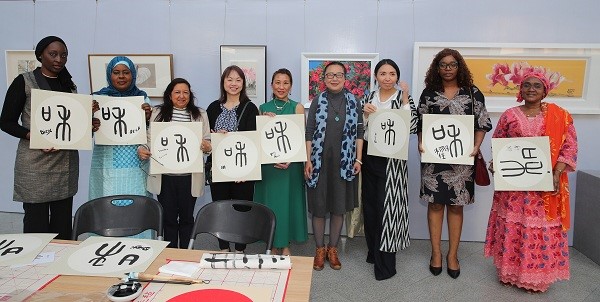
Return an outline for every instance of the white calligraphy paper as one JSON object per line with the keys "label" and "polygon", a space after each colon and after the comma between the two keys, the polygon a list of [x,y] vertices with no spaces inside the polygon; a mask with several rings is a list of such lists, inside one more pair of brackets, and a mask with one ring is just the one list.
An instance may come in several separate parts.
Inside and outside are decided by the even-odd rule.
{"label": "white calligraphy paper", "polygon": [[61,257],[54,263],[45,269],[43,273],[51,273],[67,275],[97,276],[116,277],[122,278],[126,272],[144,272],[169,243],[165,241],[149,240],[145,239],[102,237],[94,236],[88,238],[77,246],[79,247],[68,254]]}
{"label": "white calligraphy paper", "polygon": [[303,114],[295,114],[291,115],[278,115],[274,117],[266,116],[256,116],[257,130],[260,136],[261,158],[261,164],[274,163],[297,162],[302,162],[306,161],[305,129],[304,123],[305,119]]}
{"label": "white calligraphy paper", "polygon": [[473,165],[474,161],[474,157],[469,156],[473,150],[474,142],[474,120],[473,115],[456,115],[434,114],[424,114],[422,128],[422,144],[425,152],[421,154],[421,162],[426,163],[433,163],[456,164]]}
{"label": "white calligraphy paper", "polygon": [[219,133],[211,133],[211,138],[213,162],[212,168],[213,178],[213,182],[245,181],[256,180],[261,180],[260,147],[260,142],[257,131],[237,131],[239,132]]}
{"label": "white calligraphy paper", "polygon": [[204,253],[201,258],[200,263],[200,268],[231,269],[281,269],[288,270],[292,268],[291,260],[290,256],[280,255],[254,254],[222,253]]}
{"label": "white calligraphy paper", "polygon": [[494,175],[494,187],[496,191],[553,191],[553,172],[551,162],[549,139],[546,135],[542,137],[497,138],[492,138],[493,161]]}
{"label": "white calligraphy paper", "polygon": [[411,117],[410,111],[401,109],[378,109],[377,111],[369,115],[368,134],[369,139],[368,144],[367,154],[376,156],[406,160],[408,157],[408,150],[410,129]]}
{"label": "white calligraphy paper", "polygon": [[150,159],[150,174],[179,173],[203,173],[204,169],[204,159],[203,154],[200,148],[202,141],[202,122],[151,122],[150,126],[151,138],[150,144],[152,156]]}
{"label": "white calligraphy paper", "polygon": [[98,102],[100,109],[94,113],[94,117],[98,118],[101,122],[99,129],[95,133],[95,143],[99,145],[124,145],[147,144],[145,116],[144,110],[140,108],[144,102],[144,96],[124,97],[114,97],[98,95],[92,97]]}
{"label": "white calligraphy paper", "polygon": [[0,266],[30,264],[43,249],[57,234],[27,233],[25,234],[4,234],[0,235]]}
{"label": "white calligraphy paper", "polygon": [[76,150],[92,150],[92,134],[91,130],[92,108],[92,96],[35,89],[31,89],[31,114],[30,149],[46,149],[50,148]]}

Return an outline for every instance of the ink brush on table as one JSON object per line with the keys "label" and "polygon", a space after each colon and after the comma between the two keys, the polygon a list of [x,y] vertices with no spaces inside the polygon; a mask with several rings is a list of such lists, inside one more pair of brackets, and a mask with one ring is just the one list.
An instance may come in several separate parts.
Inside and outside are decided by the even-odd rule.
{"label": "ink brush on table", "polygon": [[171,284],[183,284],[187,285],[196,284],[208,284],[211,282],[208,280],[194,279],[182,277],[163,276],[159,275],[148,274],[144,273],[131,272],[126,274],[125,273],[126,277],[122,279],[126,281],[128,280],[142,282],[168,283]]}

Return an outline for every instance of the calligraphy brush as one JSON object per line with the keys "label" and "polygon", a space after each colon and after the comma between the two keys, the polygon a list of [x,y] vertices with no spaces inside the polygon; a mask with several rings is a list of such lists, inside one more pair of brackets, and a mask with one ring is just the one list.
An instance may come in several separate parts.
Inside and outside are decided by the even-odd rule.
{"label": "calligraphy brush", "polygon": [[142,273],[131,272],[126,274],[125,279],[130,280],[141,282],[152,282],[161,283],[184,284],[189,285],[192,284],[207,284],[210,282],[209,280],[193,279],[182,277],[176,277],[164,276]]}

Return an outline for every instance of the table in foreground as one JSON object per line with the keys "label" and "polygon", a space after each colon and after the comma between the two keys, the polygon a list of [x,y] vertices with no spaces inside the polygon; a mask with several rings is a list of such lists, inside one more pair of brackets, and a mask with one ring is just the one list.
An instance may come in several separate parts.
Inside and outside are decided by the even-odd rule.
{"label": "table in foreground", "polygon": [[[54,293],[59,294],[63,293],[67,295],[58,295],[55,297],[62,301],[69,301],[71,296],[74,300],[88,297],[92,299],[97,299],[103,295],[110,286],[119,282],[119,278],[103,277],[79,276],[73,276],[61,275],[39,291],[38,297],[49,296]],[[312,258],[308,257],[292,256],[292,268],[289,274],[289,279],[284,300],[287,301],[309,301],[312,273]],[[157,274],[159,267],[167,263],[167,260],[176,260],[199,261],[202,254],[210,251],[196,250],[188,250],[165,248],[149,267],[145,272],[151,274]],[[67,243],[78,244],[75,241],[53,240],[53,242],[60,243]],[[35,300],[36,295],[32,296]]]}

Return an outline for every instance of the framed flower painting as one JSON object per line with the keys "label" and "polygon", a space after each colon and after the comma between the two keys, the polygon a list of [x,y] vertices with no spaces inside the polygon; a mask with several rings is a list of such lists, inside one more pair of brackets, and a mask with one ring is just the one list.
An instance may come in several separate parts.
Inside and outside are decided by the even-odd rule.
{"label": "framed flower painting", "polygon": [[600,86],[591,84],[600,81],[600,44],[533,44],[467,43],[453,43],[417,42],[414,47],[413,74],[413,91],[423,91],[425,75],[435,55],[444,48],[451,48],[460,52],[473,76],[474,85],[480,89],[486,98],[486,107],[489,112],[502,112],[508,108],[518,105],[516,98],[523,76],[532,71],[545,74],[549,80],[551,89],[545,101],[556,103],[574,114],[600,114]]}
{"label": "framed flower painting", "polygon": [[375,87],[375,79],[373,76],[373,70],[379,59],[379,54],[375,53],[342,54],[322,53],[302,53],[301,80],[301,102],[308,108],[312,100],[321,92],[325,90],[325,84],[323,80],[323,73],[326,66],[333,61],[339,61],[343,63],[347,71],[345,86],[347,90],[354,94],[358,101],[363,101]]}
{"label": "framed flower painting", "polygon": [[229,65],[236,65],[241,68],[244,73],[246,80],[246,92],[248,96],[257,106],[267,101],[266,92],[266,45],[220,45],[220,69],[222,73]]}

